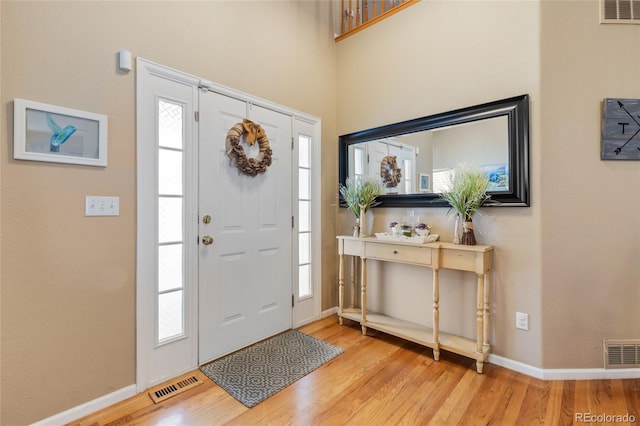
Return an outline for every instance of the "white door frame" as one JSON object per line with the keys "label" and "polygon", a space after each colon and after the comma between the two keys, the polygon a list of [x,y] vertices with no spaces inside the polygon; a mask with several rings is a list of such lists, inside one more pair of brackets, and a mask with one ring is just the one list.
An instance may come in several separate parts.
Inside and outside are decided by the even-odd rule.
{"label": "white door frame", "polygon": [[[138,392],[142,392],[156,383],[150,383],[149,359],[152,353],[155,334],[155,300],[149,296],[150,290],[155,285],[157,264],[153,253],[155,246],[150,250],[150,242],[155,243],[157,231],[154,227],[155,221],[147,220],[156,215],[155,202],[150,202],[147,192],[156,187],[154,157],[148,158],[144,143],[155,136],[149,134],[149,111],[144,110],[142,102],[137,101],[137,254],[136,301],[136,384]],[[312,228],[315,232],[312,249],[312,262],[314,266],[312,274],[313,290],[315,297],[314,311],[316,320],[321,318],[321,222],[319,204],[321,198],[320,189],[320,164],[321,120],[316,117],[264,100],[152,62],[141,58],[137,58],[137,73],[150,72],[157,76],[236,98],[279,112],[290,115],[295,119],[314,125],[314,136],[312,144],[312,166],[317,172],[312,179],[312,199],[317,203],[312,215]],[[193,297],[187,298],[185,310],[194,313],[197,319],[197,289]],[[138,100],[145,93],[142,86],[145,82],[138,77],[136,93]],[[198,325],[196,320],[192,327],[196,337],[198,332]],[[189,366],[185,372],[198,367],[197,360],[195,364]],[[297,218],[297,202],[292,215]],[[193,261],[186,260],[188,267],[193,266]],[[297,274],[294,274],[294,285],[297,285]],[[292,194],[292,200],[297,200],[297,194]],[[192,214],[197,218],[197,207]],[[293,321],[293,327],[301,326]],[[298,253],[293,253],[296,260]],[[298,238],[296,233],[292,238]],[[292,264],[297,264],[292,258]],[[192,172],[197,174],[197,169]]]}

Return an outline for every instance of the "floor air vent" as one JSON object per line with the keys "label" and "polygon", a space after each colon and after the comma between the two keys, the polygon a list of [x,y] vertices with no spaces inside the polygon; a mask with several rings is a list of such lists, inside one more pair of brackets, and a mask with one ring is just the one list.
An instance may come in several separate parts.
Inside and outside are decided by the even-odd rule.
{"label": "floor air vent", "polygon": [[621,23],[640,24],[640,0],[601,0],[601,23]]}
{"label": "floor air vent", "polygon": [[161,388],[157,388],[149,391],[149,395],[155,404],[177,395],[203,383],[196,376],[190,376],[192,377],[182,378],[175,382],[163,385]]}
{"label": "floor air vent", "polygon": [[605,368],[640,368],[640,340],[604,340],[604,354]]}

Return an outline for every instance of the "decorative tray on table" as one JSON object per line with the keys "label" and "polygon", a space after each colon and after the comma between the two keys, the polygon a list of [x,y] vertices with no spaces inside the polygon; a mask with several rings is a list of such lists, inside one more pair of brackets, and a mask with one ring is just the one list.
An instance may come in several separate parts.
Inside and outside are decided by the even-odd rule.
{"label": "decorative tray on table", "polygon": [[394,241],[411,243],[418,244],[422,244],[436,241],[440,238],[438,234],[431,234],[424,236],[420,236],[420,235],[408,237],[403,235],[396,235],[389,233],[375,233],[376,238],[385,241]]}

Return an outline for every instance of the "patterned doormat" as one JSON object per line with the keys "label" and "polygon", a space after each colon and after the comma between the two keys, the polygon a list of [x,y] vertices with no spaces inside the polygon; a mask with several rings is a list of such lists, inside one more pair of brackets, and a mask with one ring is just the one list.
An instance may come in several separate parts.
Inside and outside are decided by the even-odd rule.
{"label": "patterned doormat", "polygon": [[289,330],[282,333],[199,367],[201,371],[208,377],[245,406],[251,408],[324,364],[344,352],[342,348],[337,347],[295,330]]}

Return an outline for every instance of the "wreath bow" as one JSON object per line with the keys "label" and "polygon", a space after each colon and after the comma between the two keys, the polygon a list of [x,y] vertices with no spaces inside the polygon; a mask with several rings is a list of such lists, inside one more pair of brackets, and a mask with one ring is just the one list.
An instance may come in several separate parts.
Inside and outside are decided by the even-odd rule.
{"label": "wreath bow", "polygon": [[258,140],[266,137],[266,134],[263,128],[255,123],[247,119],[243,119],[242,126],[244,130],[245,140],[249,145],[253,146]]}

